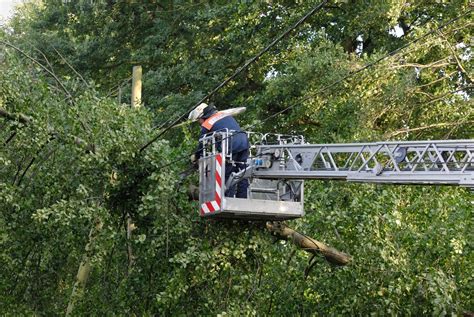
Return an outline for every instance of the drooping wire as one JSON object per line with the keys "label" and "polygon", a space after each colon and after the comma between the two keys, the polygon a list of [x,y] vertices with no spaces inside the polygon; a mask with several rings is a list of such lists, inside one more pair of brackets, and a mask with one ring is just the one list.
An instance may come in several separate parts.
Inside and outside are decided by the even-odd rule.
{"label": "drooping wire", "polygon": [[139,152],[142,152],[176,124],[180,121],[193,109],[203,102],[207,100],[211,97],[218,91],[221,89],[238,75],[245,70],[252,64],[255,62],[292,31],[304,22],[318,11],[324,7],[328,0],[324,0],[314,7],[299,20],[297,22],[276,38],[268,45],[256,55],[252,58],[248,60],[245,64],[238,68],[233,74],[218,85],[209,93],[201,99],[177,118],[173,120],[169,120],[164,124],[160,126],[160,128],[164,126],[168,123],[170,123],[165,127],[154,137],[140,148]]}
{"label": "drooping wire", "polygon": [[[372,67],[390,57],[395,55],[404,49],[414,44],[432,34],[442,29],[458,20],[463,17],[469,14],[473,9],[470,9],[464,13],[444,23],[438,27],[427,32],[421,36],[413,40],[408,42],[400,47],[377,59],[376,60],[348,73],[348,74],[332,83],[305,97],[301,99],[289,106],[267,117],[258,124],[261,124],[311,99],[314,98],[321,93],[342,83],[346,81],[353,76],[367,69]],[[255,127],[255,123],[254,125],[250,127]]]}
{"label": "drooping wire", "polygon": [[[394,56],[399,53],[404,49],[414,44],[432,34],[450,25],[468,14],[474,10],[470,9],[462,14],[442,24],[436,28],[429,31],[419,37],[408,42],[400,47],[373,61],[355,70],[350,72],[346,75],[332,83],[328,85],[323,87],[316,92],[309,95],[301,99],[289,106],[284,109],[273,114],[269,116],[263,120],[248,127],[248,130],[251,130],[257,126],[299,105],[304,102],[313,98],[317,95],[329,89],[334,87],[343,82],[367,69],[372,67],[390,57]],[[172,162],[161,166],[156,169],[158,171],[166,167],[174,164],[178,161],[181,161],[188,158],[193,152],[178,157]],[[230,138],[233,136],[231,135],[222,139]]]}

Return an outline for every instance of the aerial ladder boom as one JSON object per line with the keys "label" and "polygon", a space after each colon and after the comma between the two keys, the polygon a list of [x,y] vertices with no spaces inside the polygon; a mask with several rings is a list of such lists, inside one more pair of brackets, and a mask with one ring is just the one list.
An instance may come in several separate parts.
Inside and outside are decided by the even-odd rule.
{"label": "aerial ladder boom", "polygon": [[298,144],[264,145],[258,146],[258,152],[267,162],[261,162],[269,168],[259,168],[252,164],[252,177],[276,179],[330,179],[369,183],[407,184],[456,185],[470,187],[474,187],[474,140],[443,140],[441,141],[414,141],[336,144]]}
{"label": "aerial ladder boom", "polygon": [[[224,185],[225,163],[232,163],[231,144],[232,131],[219,131],[203,137],[200,141],[204,148],[204,154],[200,161],[200,191],[201,215],[205,217],[254,219],[259,220],[280,220],[296,218],[303,216],[304,180],[310,179],[331,180],[341,180],[351,182],[394,184],[453,185],[474,189],[474,140],[389,141],[385,142],[334,144],[307,144],[302,136],[289,136],[268,134],[264,135],[250,134],[252,146],[247,168],[239,173],[230,175]],[[235,185],[244,178],[250,179],[248,199],[239,199],[225,196],[226,189]]]}

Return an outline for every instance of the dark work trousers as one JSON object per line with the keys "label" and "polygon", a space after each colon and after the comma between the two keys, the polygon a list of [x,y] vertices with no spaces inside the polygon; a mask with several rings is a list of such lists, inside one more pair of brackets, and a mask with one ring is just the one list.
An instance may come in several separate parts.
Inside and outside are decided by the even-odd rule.
{"label": "dark work trousers", "polygon": [[[225,181],[227,182],[228,178],[232,173],[236,173],[243,170],[247,167],[246,162],[248,158],[249,154],[249,150],[247,148],[246,150],[234,153],[232,153],[232,159],[234,162],[234,164],[230,163],[225,163]],[[247,191],[249,184],[248,179],[244,179],[239,182],[230,188],[226,190],[225,197],[247,198]]]}

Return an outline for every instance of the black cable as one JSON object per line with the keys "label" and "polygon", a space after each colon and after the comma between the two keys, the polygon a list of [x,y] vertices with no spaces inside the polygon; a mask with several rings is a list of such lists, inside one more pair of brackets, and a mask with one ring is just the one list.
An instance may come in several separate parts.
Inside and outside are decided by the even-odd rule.
{"label": "black cable", "polygon": [[[436,28],[413,40],[408,42],[400,47],[394,50],[370,63],[366,65],[348,73],[347,75],[336,81],[318,90],[318,91],[303,98],[296,103],[287,107],[286,108],[271,115],[263,120],[259,124],[263,123],[293,108],[302,103],[315,97],[321,93],[345,81],[351,77],[363,71],[396,54],[405,48],[408,47],[417,42],[453,23],[471,12],[474,9],[470,9],[464,13],[450,20]],[[255,124],[252,126],[250,127],[255,127]]]}
{"label": "black cable", "polygon": [[292,26],[274,40],[255,56],[247,61],[244,65],[238,68],[233,74],[218,85],[212,91],[202,98],[195,104],[182,114],[170,124],[162,130],[153,138],[148,142],[141,147],[139,151],[140,153],[159,138],[176,124],[187,115],[191,110],[195,108],[202,103],[207,100],[243,71],[247,69],[250,65],[256,61],[292,31],[304,22],[311,16],[324,6],[329,0],[323,0]]}
{"label": "black cable", "polygon": [[[304,98],[282,110],[275,113],[266,118],[258,123],[258,125],[262,124],[270,119],[275,117],[295,107],[303,102],[308,100],[314,97],[318,94],[331,88],[346,80],[355,75],[360,73],[365,70],[398,53],[403,49],[408,47],[426,37],[436,32],[453,23],[471,12],[474,9],[470,9],[464,13],[452,19],[441,25],[437,28],[432,30],[417,38],[407,43],[383,56],[372,62],[354,71],[350,72],[346,75],[340,79],[322,88],[316,92]],[[166,164],[157,168],[158,171],[164,168],[184,159],[189,157],[192,153],[190,154],[186,154],[178,157],[174,162]],[[256,127],[257,123],[254,124],[248,127],[248,131]],[[237,133],[245,133],[243,130]],[[225,137],[228,138],[232,137],[232,135]]]}

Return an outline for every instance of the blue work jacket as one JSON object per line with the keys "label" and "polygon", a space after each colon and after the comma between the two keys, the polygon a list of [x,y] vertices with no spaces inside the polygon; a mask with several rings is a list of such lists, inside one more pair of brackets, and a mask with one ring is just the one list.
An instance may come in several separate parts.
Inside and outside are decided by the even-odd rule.
{"label": "blue work jacket", "polygon": [[[201,125],[201,129],[200,138],[208,133],[226,129],[235,131],[231,138],[231,145],[230,149],[232,153],[237,153],[249,149],[249,143],[248,138],[246,133],[242,131],[239,125],[235,119],[230,115],[225,114],[220,111],[209,118]],[[200,158],[202,155],[202,146],[200,142],[198,150],[196,153]]]}

